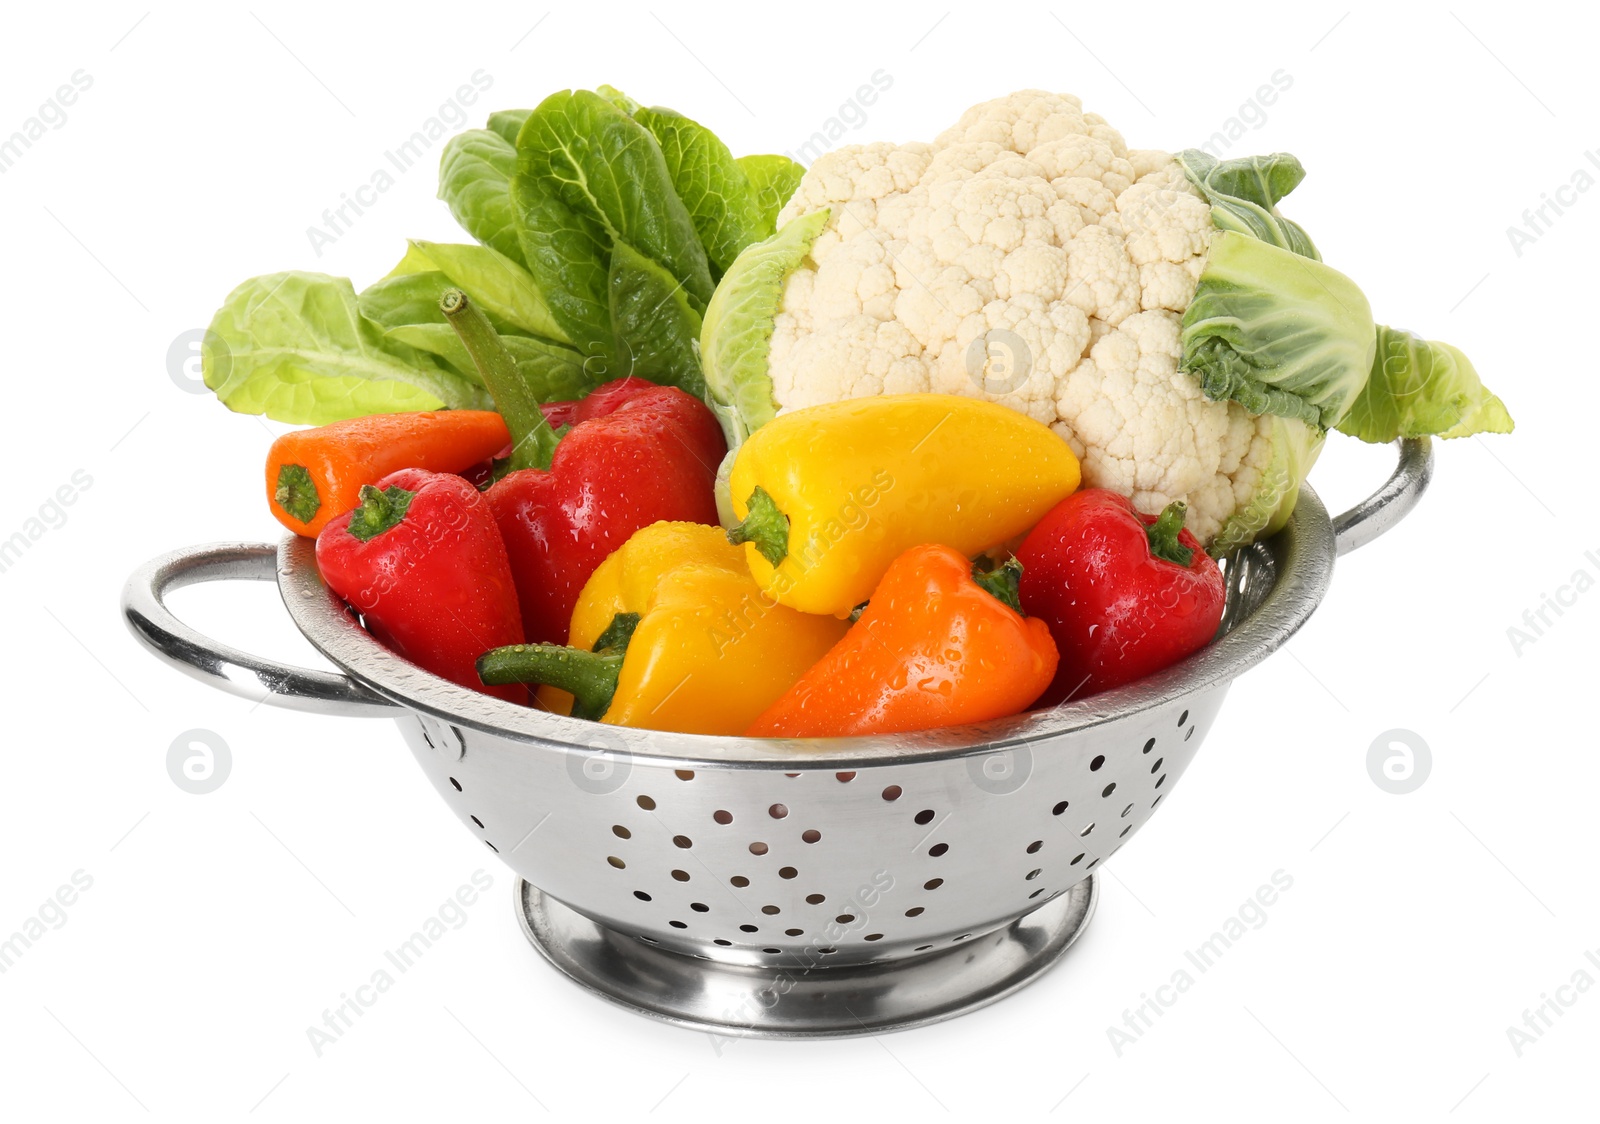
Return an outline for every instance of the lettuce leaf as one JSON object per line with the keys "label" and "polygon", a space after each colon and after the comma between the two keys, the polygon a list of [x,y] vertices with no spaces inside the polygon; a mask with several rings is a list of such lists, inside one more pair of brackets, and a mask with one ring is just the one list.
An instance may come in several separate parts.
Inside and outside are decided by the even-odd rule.
{"label": "lettuce leaf", "polygon": [[450,139],[441,154],[438,193],[462,228],[475,239],[521,265],[521,251],[510,194],[510,179],[515,170],[516,152],[513,144],[488,128],[464,131]]}
{"label": "lettuce leaf", "polygon": [[719,278],[744,248],[766,236],[762,231],[762,214],[746,174],[726,146],[714,133],[691,119],[668,109],[653,107],[636,110],[632,116],[654,136],[663,153],[672,182],[689,213],[715,273]]}
{"label": "lettuce leaf", "polygon": [[546,192],[532,179],[519,173],[512,181],[512,194],[524,257],[541,292],[548,294],[548,307],[564,338],[592,361],[596,370],[609,373],[615,369],[615,343],[611,328],[608,287],[610,243],[602,226]]}
{"label": "lettuce leaf", "polygon": [[553,315],[543,293],[531,274],[515,261],[487,246],[442,243],[414,240],[408,243],[408,252],[385,279],[428,271],[437,271],[462,290],[494,321],[498,320],[514,331],[566,343],[571,342]]}
{"label": "lettuce leaf", "polygon": [[606,251],[614,241],[624,241],[662,266],[684,285],[689,301],[699,312],[710,298],[713,286],[708,259],[687,208],[677,194],[661,148],[647,129],[612,102],[592,91],[579,90],[554,93],[531,112],[518,135],[518,178],[584,219],[590,229],[603,235]]}
{"label": "lettuce leaf", "polygon": [[609,277],[610,311],[613,333],[625,373],[665,385],[676,386],[697,397],[704,397],[705,383],[694,347],[702,326],[701,318],[689,304],[682,286],[666,270],[625,243],[617,242],[613,247]]}
{"label": "lettuce leaf", "polygon": [[765,239],[775,233],[777,215],[793,195],[804,174],[804,167],[786,156],[765,154],[738,157],[737,162],[745,174],[754,196],[760,220],[760,238]]}
{"label": "lettuce leaf", "polygon": [[295,271],[252,278],[234,290],[215,314],[210,329],[222,346],[204,349],[202,377],[223,404],[238,412],[261,414],[286,423],[318,425],[366,414],[436,409],[441,407],[489,409],[494,407],[481,383],[441,364],[425,352],[386,337],[382,328],[360,312],[355,292],[348,279]]}

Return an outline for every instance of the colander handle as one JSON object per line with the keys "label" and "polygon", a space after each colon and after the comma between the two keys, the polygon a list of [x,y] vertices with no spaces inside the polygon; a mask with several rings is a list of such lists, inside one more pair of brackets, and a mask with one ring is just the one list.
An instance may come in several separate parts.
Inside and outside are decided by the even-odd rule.
{"label": "colander handle", "polygon": [[122,594],[124,618],[136,638],[160,658],[184,673],[221,690],[278,707],[321,714],[368,717],[395,717],[398,707],[343,674],[313,670],[254,656],[209,638],[177,619],[163,600],[169,591],[191,585],[226,580],[275,581],[277,547],[263,543],[218,543],[179,550],[151,560],[130,575]]}
{"label": "colander handle", "polygon": [[1341,556],[1369,543],[1393,527],[1414,508],[1431,481],[1434,469],[1434,459],[1431,438],[1422,437],[1398,440],[1399,463],[1391,476],[1379,490],[1356,506],[1333,519],[1336,553]]}

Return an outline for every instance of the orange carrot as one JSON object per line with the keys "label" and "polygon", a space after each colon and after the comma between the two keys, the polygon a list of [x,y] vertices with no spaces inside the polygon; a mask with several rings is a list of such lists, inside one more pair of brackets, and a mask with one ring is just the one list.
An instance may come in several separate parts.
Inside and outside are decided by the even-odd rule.
{"label": "orange carrot", "polygon": [[271,445],[266,465],[266,489],[270,509],[281,524],[300,535],[315,537],[327,522],[360,504],[359,490],[404,467],[456,474],[504,450],[511,438],[501,415],[490,411],[452,410],[435,412],[383,414],[351,419],[282,435]]}

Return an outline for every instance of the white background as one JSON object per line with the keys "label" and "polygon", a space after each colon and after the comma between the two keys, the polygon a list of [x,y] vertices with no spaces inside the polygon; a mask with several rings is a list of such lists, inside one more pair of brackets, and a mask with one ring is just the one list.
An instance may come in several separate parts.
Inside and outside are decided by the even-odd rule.
{"label": "white background", "polygon": [[[94,483],[0,580],[7,710],[0,808],[0,937],[21,925],[78,869],[94,884],[0,980],[0,1114],[13,1119],[522,1119],[644,1115],[691,1120],[975,1117],[1491,1120],[1582,1115],[1600,1035],[1600,989],[1586,992],[1519,1058],[1506,1031],[1600,953],[1600,910],[1594,895],[1597,592],[1586,592],[1519,654],[1506,631],[1581,570],[1600,577],[1600,526],[1594,516],[1596,189],[1518,256],[1505,232],[1600,149],[1592,70],[1595,30],[1571,6],[1245,5],[925,6],[854,3],[702,6],[436,4],[138,7],[18,5],[9,10],[0,78],[0,135],[10,134],[80,68],[94,84],[0,179],[6,345],[0,539],[11,535],[79,469]],[[929,139],[969,104],[1031,85],[1077,93],[1140,147],[1200,145],[1280,68],[1294,83],[1233,152],[1293,150],[1311,173],[1285,209],[1311,231],[1329,262],[1359,278],[1380,318],[1463,346],[1518,419],[1517,435],[1441,446],[1436,487],[1404,527],[1341,563],[1325,606],[1290,647],[1239,682],[1180,793],[1105,873],[1100,914],[1061,966],[1016,997],[956,1022],[875,1040],[727,1045],[616,1011],[561,980],[522,941],[509,908],[511,875],[439,806],[389,723],[302,717],[209,691],[145,656],[118,621],[118,586],[140,560],[190,542],[275,537],[258,478],[271,427],[182,388],[166,352],[246,276],[298,266],[374,281],[401,255],[404,237],[458,238],[427,166],[409,173],[319,259],[305,233],[481,67],[495,82],[472,116],[600,81],[697,116],[740,153],[794,149],[881,67],[894,82],[850,139]],[[316,1057],[305,1031],[480,867],[495,886],[343,1039]],[[1138,1042],[1115,1052],[1106,1033],[1279,869],[1294,888]],[[178,607],[213,633],[269,654],[309,660],[268,586],[223,586],[178,596]],[[168,745],[193,727],[216,732],[232,750],[232,775],[209,796],[184,793],[167,776]],[[1394,727],[1416,732],[1432,749],[1432,775],[1411,795],[1389,795],[1368,776],[1368,746]],[[1335,439],[1314,479],[1332,508],[1347,506],[1389,472],[1389,451]]]}

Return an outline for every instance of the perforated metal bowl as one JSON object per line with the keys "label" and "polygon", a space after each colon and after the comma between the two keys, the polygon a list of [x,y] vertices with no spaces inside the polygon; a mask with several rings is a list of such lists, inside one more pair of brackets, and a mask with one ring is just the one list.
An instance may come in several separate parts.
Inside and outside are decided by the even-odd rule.
{"label": "perforated metal bowl", "polygon": [[[896,1029],[952,1016],[1006,995],[1046,970],[1072,942],[1094,911],[1094,871],[1127,842],[1171,794],[1211,726],[1231,681],[1285,642],[1307,620],[1327,589],[1335,557],[1376,537],[1414,506],[1431,476],[1431,448],[1426,440],[1402,443],[1399,467],[1381,492],[1334,521],[1308,488],[1283,532],[1227,559],[1228,607],[1218,641],[1184,662],[1126,688],[1006,720],[924,734],[804,741],[704,737],[610,727],[519,707],[439,680],[383,649],[321,583],[310,540],[196,547],[155,559],[131,576],[124,594],[125,617],[137,637],[166,661],[224,690],[315,713],[393,717],[426,775],[463,824],[518,875],[517,914],[534,945],[565,974],[611,1000],[676,1023],[733,1034],[840,1035]],[[275,580],[295,625],[343,674],[324,673],[265,661],[210,640],[178,621],[162,603],[167,590],[208,580]]]}

